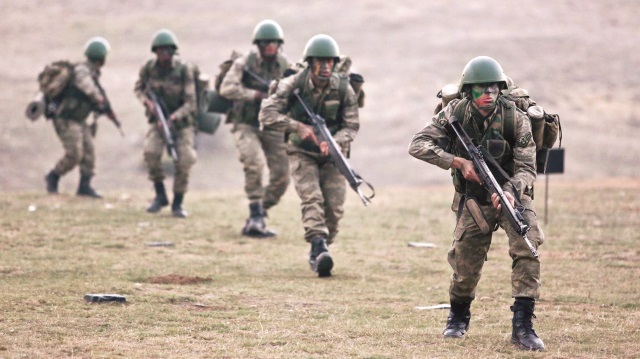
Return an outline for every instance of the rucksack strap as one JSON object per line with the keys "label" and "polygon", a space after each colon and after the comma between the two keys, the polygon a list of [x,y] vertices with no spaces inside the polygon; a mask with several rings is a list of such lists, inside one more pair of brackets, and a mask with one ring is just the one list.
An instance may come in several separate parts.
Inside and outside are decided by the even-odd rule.
{"label": "rucksack strap", "polygon": [[509,101],[505,99],[501,98],[499,101],[506,107],[506,111],[503,114],[503,134],[509,145],[513,147],[515,144],[515,115],[516,108],[515,103]]}

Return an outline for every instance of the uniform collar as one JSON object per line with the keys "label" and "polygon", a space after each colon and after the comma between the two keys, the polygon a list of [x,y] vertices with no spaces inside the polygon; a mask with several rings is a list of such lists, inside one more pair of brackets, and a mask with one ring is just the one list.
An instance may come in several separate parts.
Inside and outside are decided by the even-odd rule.
{"label": "uniform collar", "polygon": [[[175,68],[179,62],[180,61],[178,57],[174,55],[171,62],[171,69]],[[153,67],[159,67],[157,68],[161,67],[159,66],[157,58],[154,58],[152,63]]]}

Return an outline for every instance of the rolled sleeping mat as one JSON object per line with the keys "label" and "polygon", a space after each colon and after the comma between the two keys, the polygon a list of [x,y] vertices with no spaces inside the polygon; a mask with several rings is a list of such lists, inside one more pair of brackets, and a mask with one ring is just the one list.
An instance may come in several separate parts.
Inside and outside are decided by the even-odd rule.
{"label": "rolled sleeping mat", "polygon": [[218,113],[225,114],[231,109],[233,105],[233,101],[228,99],[221,96],[214,90],[207,90],[205,94],[205,100],[208,105],[208,112],[213,112]]}
{"label": "rolled sleeping mat", "polygon": [[39,92],[32,101],[28,103],[25,113],[26,117],[32,121],[36,121],[45,113],[46,105],[43,93]]}

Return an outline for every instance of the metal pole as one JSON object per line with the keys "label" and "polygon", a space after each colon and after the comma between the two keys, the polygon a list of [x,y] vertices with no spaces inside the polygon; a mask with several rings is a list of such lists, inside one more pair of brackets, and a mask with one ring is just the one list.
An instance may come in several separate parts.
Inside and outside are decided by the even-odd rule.
{"label": "metal pole", "polygon": [[545,174],[545,194],[544,217],[544,221],[545,227],[547,224],[547,216],[548,212],[547,209],[548,205],[549,179],[549,175],[547,174]]}

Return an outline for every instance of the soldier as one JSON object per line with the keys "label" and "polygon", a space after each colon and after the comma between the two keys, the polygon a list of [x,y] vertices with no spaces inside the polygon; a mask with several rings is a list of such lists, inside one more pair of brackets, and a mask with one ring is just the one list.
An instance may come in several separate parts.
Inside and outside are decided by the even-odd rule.
{"label": "soldier", "polygon": [[[258,49],[236,59],[222,81],[219,94],[235,102],[228,116],[233,123],[232,129],[239,154],[239,158],[243,165],[245,176],[245,191],[249,201],[249,216],[242,230],[243,235],[259,238],[274,236],[275,232],[267,228],[265,223],[266,211],[278,203],[281,197],[285,192],[289,183],[289,167],[283,130],[261,129],[259,125],[258,116],[262,100],[267,97],[268,85],[272,80],[281,78],[289,63],[280,51],[284,41],[282,28],[273,20],[264,20],[255,27],[253,34],[253,42]],[[265,166],[264,157],[269,169],[269,183],[265,188],[262,184],[263,170]]]}
{"label": "soldier", "polygon": [[184,218],[189,214],[181,207],[187,188],[190,168],[195,164],[197,156],[194,147],[195,130],[194,125],[194,114],[196,110],[196,98],[194,77],[192,66],[175,56],[178,49],[178,43],[176,37],[171,31],[164,29],[155,32],[150,50],[155,53],[156,58],[148,61],[140,70],[139,78],[135,85],[135,91],[136,95],[146,108],[146,113],[150,126],[146,136],[144,151],[144,159],[149,171],[149,179],[154,183],[155,197],[147,209],[148,213],[156,213],[169,204],[163,181],[165,177],[161,161],[166,142],[161,129],[161,124],[155,115],[156,111],[153,103],[148,96],[147,91],[151,90],[166,106],[167,118],[172,124],[175,131],[175,143],[178,160],[174,161],[175,173],[173,188],[174,195],[171,209],[173,217]]}
{"label": "soldier", "polygon": [[[455,191],[452,209],[457,213],[457,222],[447,259],[454,270],[449,290],[451,307],[444,333],[445,337],[463,338],[469,326],[470,307],[491,242],[493,228],[503,227],[509,239],[509,253],[512,259],[512,294],[514,298],[512,326],[512,342],[527,350],[544,350],[544,344],[532,327],[535,300],[539,298],[540,276],[540,261],[532,255],[524,241],[511,226],[505,215],[501,215],[497,195],[490,196],[482,186],[468,154],[455,147],[447,152],[444,144],[455,135],[449,125],[450,119],[455,116],[474,142],[485,147],[510,178],[502,187],[513,206],[514,199],[520,201],[524,209],[524,218],[531,227],[529,238],[536,249],[545,238],[536,218],[532,198],[532,187],[536,176],[535,163],[535,145],[532,139],[530,123],[523,112],[517,110],[514,103],[506,100],[499,93],[506,85],[506,77],[500,65],[491,57],[481,56],[471,60],[464,69],[459,87],[463,99],[454,99],[441,111],[433,117],[432,121],[414,136],[409,147],[409,153],[414,157],[445,169],[452,169]],[[507,133],[506,128],[515,129],[515,135]]]}
{"label": "soldier", "polygon": [[86,120],[90,112],[105,113],[107,102],[99,87],[98,81],[100,74],[100,70],[105,63],[106,57],[110,49],[110,44],[103,37],[93,37],[86,42],[84,54],[87,61],[74,65],[72,80],[55,111],[53,118],[54,128],[63,145],[65,153],[55,166],[45,177],[47,191],[54,194],[58,192],[58,185],[60,177],[72,170],[78,164],[80,168],[80,182],[77,191],[77,195],[95,198],[103,197],[91,187],[90,182],[94,174],[95,158],[92,126],[88,125]]}
{"label": "soldier", "polygon": [[301,200],[302,220],[305,232],[304,238],[311,246],[309,261],[312,270],[316,271],[320,277],[330,276],[333,265],[333,260],[328,251],[328,246],[334,241],[338,231],[338,224],[343,215],[346,189],[345,179],[328,156],[328,146],[326,142],[318,143],[308,116],[293,94],[294,90],[298,89],[301,95],[312,108],[327,121],[327,126],[335,140],[346,153],[359,128],[358,106],[356,97],[347,77],[340,76],[333,71],[340,57],[338,45],[330,36],[321,34],[312,37],[307,43],[302,56],[309,66],[296,74],[280,80],[262,106],[259,118],[266,128],[286,131],[289,135],[287,150],[293,179],[296,190]]}

